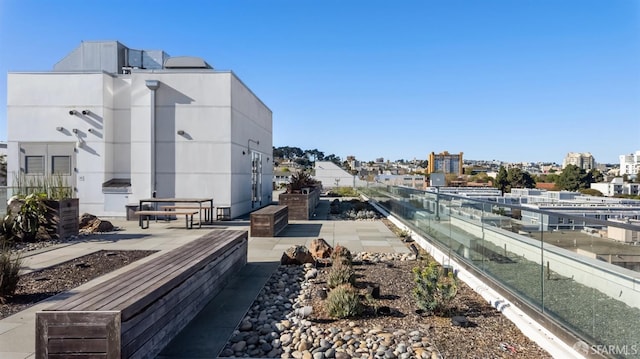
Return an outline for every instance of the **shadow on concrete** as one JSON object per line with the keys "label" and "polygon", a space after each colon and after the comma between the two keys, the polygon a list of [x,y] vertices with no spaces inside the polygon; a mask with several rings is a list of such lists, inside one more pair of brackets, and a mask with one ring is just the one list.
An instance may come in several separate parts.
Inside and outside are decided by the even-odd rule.
{"label": "shadow on concrete", "polygon": [[267,281],[279,266],[279,262],[249,262],[236,274],[231,277],[226,285],[209,303],[162,351],[156,359],[217,358],[237,326],[242,320]]}
{"label": "shadow on concrete", "polygon": [[296,223],[292,224],[290,223],[277,237],[315,237],[319,236],[323,224],[308,224]]}
{"label": "shadow on concrete", "polygon": [[152,234],[140,234],[128,233],[116,232],[108,233],[97,233],[91,234],[84,236],[79,237],[78,242],[83,242],[106,241],[115,242],[124,240],[139,239],[152,236]]}

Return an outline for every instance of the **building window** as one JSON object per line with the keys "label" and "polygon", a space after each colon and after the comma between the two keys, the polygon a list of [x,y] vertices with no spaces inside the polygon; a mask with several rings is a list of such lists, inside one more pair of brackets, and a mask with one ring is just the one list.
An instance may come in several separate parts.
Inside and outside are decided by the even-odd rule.
{"label": "building window", "polygon": [[52,174],[67,175],[71,175],[71,156],[51,156],[52,164],[51,162],[52,167],[51,172]]}
{"label": "building window", "polygon": [[25,173],[28,174],[44,174],[44,157],[42,156],[25,156]]}

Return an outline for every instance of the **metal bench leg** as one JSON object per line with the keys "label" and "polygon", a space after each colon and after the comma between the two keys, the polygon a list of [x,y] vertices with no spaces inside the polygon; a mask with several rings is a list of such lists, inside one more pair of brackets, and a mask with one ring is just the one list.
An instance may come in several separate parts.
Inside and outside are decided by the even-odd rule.
{"label": "metal bench leg", "polygon": [[146,217],[146,222],[147,224],[145,228],[144,223],[143,215],[140,215],[140,225],[142,229],[145,229],[149,228],[149,215],[144,215],[145,219]]}

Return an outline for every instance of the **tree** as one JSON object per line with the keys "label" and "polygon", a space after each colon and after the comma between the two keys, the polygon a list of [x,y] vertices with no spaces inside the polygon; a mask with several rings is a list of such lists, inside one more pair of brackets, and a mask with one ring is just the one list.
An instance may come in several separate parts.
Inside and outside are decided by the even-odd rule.
{"label": "tree", "polygon": [[507,175],[507,180],[509,188],[509,193],[512,188],[535,188],[535,181],[527,171],[523,171],[519,168],[515,167],[508,170]]}
{"label": "tree", "polygon": [[585,170],[573,164],[569,164],[564,168],[562,172],[559,176],[556,182],[556,186],[558,189],[570,191],[577,191],[581,189],[585,189],[590,187],[591,180],[591,176],[588,175]]}
{"label": "tree", "polygon": [[330,154],[324,158],[324,160],[333,162],[334,163],[339,166],[343,165],[340,157],[335,155],[336,154]]}
{"label": "tree", "polygon": [[[322,161],[324,158],[324,154],[323,152],[318,150],[319,149],[314,149],[312,150],[308,150],[304,151],[304,156],[308,158],[313,162],[318,161]],[[312,157],[313,159],[310,158]]]}
{"label": "tree", "polygon": [[507,175],[507,171],[505,167],[504,166],[500,166],[498,173],[496,176],[494,183],[494,187],[495,187],[501,190],[502,194],[504,194],[507,190],[509,182],[508,183]]}
{"label": "tree", "polygon": [[310,167],[311,165],[311,161],[308,159],[304,157],[299,157],[294,160],[294,162],[304,167]]}
{"label": "tree", "polygon": [[303,156],[304,152],[300,148],[296,147],[285,146],[283,147],[274,148],[273,151],[273,156],[277,158],[295,159]]}
{"label": "tree", "polygon": [[588,186],[592,183],[596,183],[601,182],[605,179],[603,175],[599,170],[595,169],[591,169],[586,175],[587,175],[585,180],[588,182],[587,185]]}

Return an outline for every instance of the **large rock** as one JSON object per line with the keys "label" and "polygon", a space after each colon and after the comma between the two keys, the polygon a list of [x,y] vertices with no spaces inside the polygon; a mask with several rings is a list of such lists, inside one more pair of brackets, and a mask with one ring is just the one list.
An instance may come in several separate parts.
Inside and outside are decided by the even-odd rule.
{"label": "large rock", "polygon": [[110,232],[115,230],[115,228],[111,222],[106,220],[102,220],[94,215],[88,213],[84,213],[80,218],[79,228],[81,233],[91,233]]}
{"label": "large rock", "polygon": [[300,265],[306,263],[315,263],[314,258],[308,248],[304,246],[300,245],[296,245],[287,249],[283,254],[281,258],[281,264],[286,265]]}
{"label": "large rock", "polygon": [[319,259],[330,258],[333,248],[322,238],[312,240],[309,250],[315,259]]}
{"label": "large rock", "polygon": [[88,227],[92,225],[94,221],[98,219],[96,216],[88,213],[83,213],[80,218],[79,225],[79,229],[82,229]]}
{"label": "large rock", "polygon": [[110,232],[115,230],[114,226],[113,225],[110,221],[97,219],[91,227],[93,233],[100,232]]}

